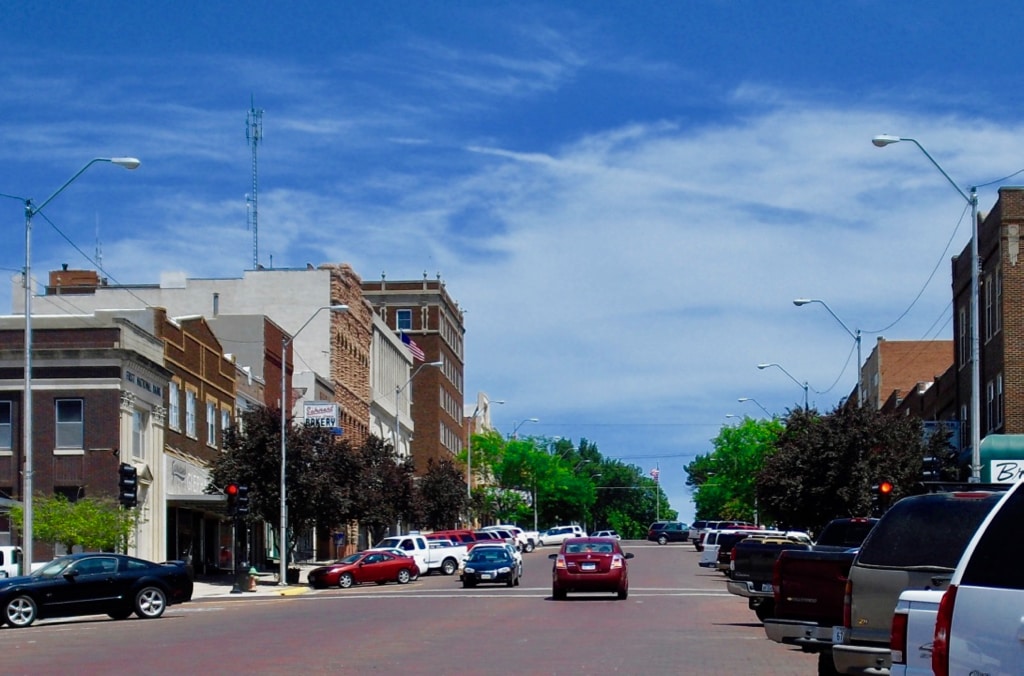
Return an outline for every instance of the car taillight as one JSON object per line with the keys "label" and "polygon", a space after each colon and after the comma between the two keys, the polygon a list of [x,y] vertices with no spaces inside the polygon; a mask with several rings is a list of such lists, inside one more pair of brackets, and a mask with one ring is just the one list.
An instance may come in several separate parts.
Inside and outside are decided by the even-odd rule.
{"label": "car taillight", "polygon": [[852,597],[852,580],[848,579],[845,586],[843,613],[843,625],[848,629],[852,627],[852,609],[851,605]]}
{"label": "car taillight", "polygon": [[951,584],[944,593],[938,608],[933,639],[932,662],[932,671],[937,676],[948,676],[949,670],[949,655],[951,627],[957,587]]}
{"label": "car taillight", "polygon": [[893,664],[905,664],[905,659],[907,635],[908,614],[903,612],[896,612],[893,616],[891,628],[890,639],[891,660]]}
{"label": "car taillight", "polygon": [[611,569],[617,569],[623,567],[623,559],[618,555],[614,555],[611,561]]}
{"label": "car taillight", "polygon": [[773,574],[772,578],[774,602],[777,604],[781,603],[782,598],[781,592],[782,580],[780,561],[783,559],[781,556],[776,561],[773,567]]}
{"label": "car taillight", "polygon": [[564,556],[559,554],[555,561],[555,569],[566,569],[567,565],[566,560]]}

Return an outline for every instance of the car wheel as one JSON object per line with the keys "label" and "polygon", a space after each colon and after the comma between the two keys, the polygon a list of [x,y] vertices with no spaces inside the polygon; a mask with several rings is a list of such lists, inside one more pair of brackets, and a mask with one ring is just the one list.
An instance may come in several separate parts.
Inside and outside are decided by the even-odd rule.
{"label": "car wheel", "polygon": [[628,595],[628,587],[622,588],[617,591],[617,597],[619,600],[623,600],[627,599]]}
{"label": "car wheel", "polygon": [[138,617],[144,619],[152,619],[159,618],[163,613],[167,606],[166,595],[162,589],[152,586],[141,588],[136,594],[134,608]]}
{"label": "car wheel", "polygon": [[837,676],[839,673],[835,667],[831,651],[827,651],[819,653],[818,660],[817,674],[820,676]]}
{"label": "car wheel", "polygon": [[339,576],[338,584],[339,588],[346,589],[352,587],[354,583],[354,577],[349,573],[344,573]]}
{"label": "car wheel", "polygon": [[523,550],[527,553],[531,553],[535,550],[535,545],[533,541],[528,541],[525,545]]}
{"label": "car wheel", "polygon": [[120,609],[116,611],[110,612],[108,614],[109,617],[114,620],[125,620],[131,615],[132,611],[129,607],[128,609]]}
{"label": "car wheel", "polygon": [[663,545],[667,544],[668,540],[666,536],[664,535],[660,535],[657,540],[657,541],[659,545]]}
{"label": "car wheel", "polygon": [[476,582],[472,580],[467,579],[463,579],[463,587],[465,588],[474,587],[476,586]]}
{"label": "car wheel", "polygon": [[403,569],[399,571],[397,578],[397,584],[407,584],[412,578],[410,571],[406,569]]}
{"label": "car wheel", "polygon": [[552,598],[556,600],[565,600],[567,597],[567,592],[563,589],[553,588],[552,593]]}
{"label": "car wheel", "polygon": [[14,598],[7,603],[5,611],[6,622],[11,626],[18,628],[27,627],[31,625],[37,617],[37,605],[30,596],[22,595]]}
{"label": "car wheel", "polygon": [[456,561],[452,559],[447,559],[442,562],[441,571],[444,575],[449,576],[454,574],[458,570],[458,565]]}

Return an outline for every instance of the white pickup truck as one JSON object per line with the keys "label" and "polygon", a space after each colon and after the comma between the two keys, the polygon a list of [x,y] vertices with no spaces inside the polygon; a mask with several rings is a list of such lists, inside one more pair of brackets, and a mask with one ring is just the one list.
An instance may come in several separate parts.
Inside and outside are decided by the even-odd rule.
{"label": "white pickup truck", "polygon": [[20,547],[14,546],[0,546],[0,578],[13,577],[18,576],[22,574],[20,569],[22,558],[22,551]]}
{"label": "white pickup truck", "polygon": [[429,540],[421,534],[411,533],[383,538],[374,548],[396,548],[407,552],[419,561],[425,562],[429,572],[438,571],[445,575],[453,575],[458,569],[460,563],[467,553],[467,547],[444,540]]}

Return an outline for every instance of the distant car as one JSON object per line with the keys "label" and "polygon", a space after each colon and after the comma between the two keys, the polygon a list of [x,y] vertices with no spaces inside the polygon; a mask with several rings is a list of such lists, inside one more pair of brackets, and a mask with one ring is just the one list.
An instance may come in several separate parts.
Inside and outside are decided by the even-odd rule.
{"label": "distant car", "polygon": [[556,600],[564,600],[569,592],[615,592],[619,599],[626,599],[628,595],[628,578],[627,561],[635,556],[631,553],[624,553],[621,548],[618,539],[585,537],[568,539],[562,544],[559,553],[548,555],[554,562],[552,574],[552,597]]}
{"label": "distant car", "polygon": [[662,546],[670,542],[687,542],[689,535],[689,526],[683,522],[675,521],[659,521],[651,524],[648,531],[647,540],[656,542]]}
{"label": "distant car", "polygon": [[120,554],[96,553],[67,555],[57,558],[27,576],[10,577],[0,580],[0,606],[4,610],[3,619],[12,627],[29,627],[36,619],[103,614],[117,620],[126,619],[134,612],[141,619],[159,618],[168,606],[189,601],[193,592],[193,580],[185,563],[178,561],[160,564]]}
{"label": "distant car", "polygon": [[459,564],[460,575],[460,579],[466,563],[470,557],[472,553],[478,549],[485,550],[489,548],[502,550],[508,553],[513,559],[517,568],[517,574],[520,578],[523,573],[523,556],[521,551],[511,544],[497,540],[480,542],[471,550],[466,555]]}
{"label": "distant car", "polygon": [[589,534],[590,537],[608,537],[613,538],[617,540],[621,539],[620,535],[614,530],[600,530]]}
{"label": "distant car", "polygon": [[572,525],[568,526],[559,526],[551,528],[539,535],[538,543],[542,546],[561,544],[568,538],[579,537],[585,537],[586,534],[579,525]]}
{"label": "distant car", "polygon": [[521,568],[509,550],[516,548],[509,546],[478,545],[471,550],[463,568],[462,579],[462,584],[465,589],[483,583],[503,583],[510,587],[520,583]]}
{"label": "distant car", "polygon": [[396,555],[385,551],[375,550],[369,550],[357,553],[328,565],[316,568],[309,573],[307,578],[310,585],[315,588],[334,586],[341,588],[349,588],[356,584],[372,582],[381,585],[393,581],[399,584],[405,584],[412,580],[418,565],[412,557]]}

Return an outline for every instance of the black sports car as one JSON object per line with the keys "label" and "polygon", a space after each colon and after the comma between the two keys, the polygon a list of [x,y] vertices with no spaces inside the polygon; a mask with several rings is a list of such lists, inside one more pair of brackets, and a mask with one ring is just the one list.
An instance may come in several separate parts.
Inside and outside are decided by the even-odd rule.
{"label": "black sports car", "polygon": [[124,555],[107,553],[88,553],[58,557],[30,575],[0,579],[0,607],[3,611],[2,619],[12,627],[27,627],[37,619],[100,614],[106,614],[114,619],[125,619],[134,612],[141,618],[159,618],[168,606],[189,601],[193,591],[192,577],[185,563],[179,561],[156,563]]}
{"label": "black sports car", "polygon": [[462,575],[462,584],[464,588],[475,586],[480,583],[503,583],[510,587],[519,584],[519,569],[516,562],[510,553],[501,548],[495,547],[474,547],[465,562]]}

